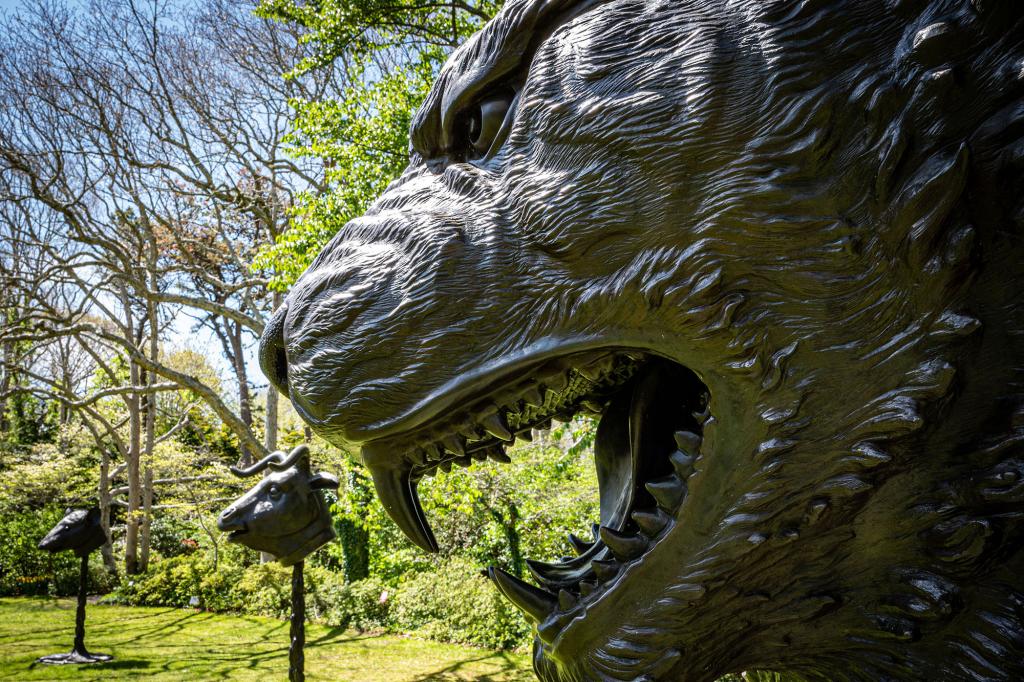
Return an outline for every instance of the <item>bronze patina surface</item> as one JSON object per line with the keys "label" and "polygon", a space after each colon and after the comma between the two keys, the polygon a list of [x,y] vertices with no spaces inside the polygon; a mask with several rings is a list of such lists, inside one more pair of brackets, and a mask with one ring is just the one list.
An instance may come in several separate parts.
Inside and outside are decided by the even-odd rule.
{"label": "bronze patina surface", "polygon": [[102,528],[99,509],[94,507],[89,509],[67,509],[64,516],[47,534],[39,543],[39,548],[51,552],[71,550],[79,557],[83,557],[102,546],[106,541],[106,535]]}
{"label": "bronze patina surface", "polygon": [[496,18],[452,56],[412,126],[410,166],[365,215],[343,228],[294,287],[263,339],[262,366],[317,432],[337,444],[359,444],[385,507],[410,538],[426,550],[437,546],[416,497],[416,483],[440,464],[507,459],[502,447],[527,430],[585,409],[601,413],[596,449],[602,531],[570,562],[532,564],[536,587],[492,569],[496,586],[536,623],[535,668],[541,680],[707,680],[741,669],[792,671],[810,680],[1024,680],[1024,10],[1018,0],[512,0]]}
{"label": "bronze patina surface", "polygon": [[329,508],[321,492],[326,489],[337,489],[339,484],[335,475],[324,472],[312,474],[308,446],[300,445],[287,454],[278,450],[247,468],[231,468],[232,474],[244,478],[265,474],[260,481],[223,511],[218,518],[218,529],[229,533],[228,540],[271,555],[284,566],[292,566],[288,682],[304,682],[305,615],[304,559],[336,536]]}
{"label": "bronze patina surface", "polygon": [[284,566],[293,566],[336,537],[328,506],[324,500],[321,491],[325,489],[337,489],[338,481],[332,474],[321,472],[313,474],[310,468],[308,448],[302,444],[287,454],[279,451],[268,455],[248,468],[242,469],[232,467],[232,472],[239,477],[251,477],[261,473],[266,474],[252,488],[232,503],[218,516],[218,530],[229,533],[228,542],[236,542],[254,550],[269,553]]}
{"label": "bronze patina surface", "polygon": [[51,665],[69,665],[99,663],[113,660],[111,655],[88,652],[84,643],[85,631],[85,613],[89,574],[88,563],[88,555],[106,542],[106,534],[102,528],[100,510],[95,507],[87,509],[67,509],[65,515],[47,534],[39,543],[39,549],[51,552],[71,550],[80,558],[79,587],[77,598],[74,641],[72,652],[47,655],[39,658],[36,662]]}

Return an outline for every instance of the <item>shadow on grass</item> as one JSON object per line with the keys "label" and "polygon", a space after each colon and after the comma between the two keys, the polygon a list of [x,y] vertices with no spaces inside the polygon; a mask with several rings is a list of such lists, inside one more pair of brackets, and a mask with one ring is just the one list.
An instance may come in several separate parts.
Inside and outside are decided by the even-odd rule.
{"label": "shadow on grass", "polygon": [[[113,605],[87,608],[86,641],[92,649],[118,657],[111,661],[84,666],[69,676],[80,680],[133,679],[153,676],[163,680],[200,679],[204,680],[277,679],[287,670],[289,622],[176,608],[135,609]],[[0,602],[0,620],[15,627],[0,636],[0,659],[14,654],[21,660],[0,662],[0,679],[43,679],[49,666],[31,663],[42,647],[59,649],[65,637],[70,648],[73,626],[68,609],[58,608],[55,601],[42,600],[16,604]],[[525,671],[515,656],[505,652],[465,649],[451,652],[424,665],[424,660],[403,675],[381,678],[406,682],[435,682],[463,680],[494,682],[524,679]],[[362,633],[340,627],[308,626],[306,653],[318,652],[317,668],[340,667],[346,671],[339,679],[359,679],[356,670],[388,675],[374,659],[380,633]],[[48,679],[69,677],[67,672]]]}
{"label": "shadow on grass", "polygon": [[[67,631],[73,631],[74,626],[73,617],[75,607],[56,599],[36,599],[31,602],[32,610],[40,615],[51,614],[55,612],[61,614],[61,618],[68,618],[72,620],[61,621],[51,627],[15,630],[8,634],[0,634],[0,644],[6,640],[17,641],[23,639],[26,634],[39,635],[54,634]],[[153,608],[143,613],[133,613],[118,617],[116,626],[120,627],[129,622],[159,618],[171,613],[181,611],[174,608]],[[95,612],[87,606],[86,613],[87,633],[90,626],[97,629],[101,629],[114,624],[105,620],[101,620],[94,616],[90,618]],[[9,608],[7,604],[0,604],[0,615]]]}
{"label": "shadow on grass", "polygon": [[505,673],[513,672],[520,670],[513,660],[504,652],[491,652],[476,657],[463,659],[455,662],[450,665],[415,678],[411,678],[409,682],[434,682],[447,679],[451,676],[457,675],[462,669],[471,664],[500,660],[500,667],[491,675],[498,675],[502,677],[493,677],[489,675],[478,675],[472,679],[476,682],[503,682]]}
{"label": "shadow on grass", "polygon": [[373,636],[360,634],[342,637],[348,630],[342,627],[331,627],[328,631],[312,640],[307,640],[306,644],[306,648],[352,642],[356,642],[370,638]]}
{"label": "shadow on grass", "polygon": [[[151,667],[151,662],[146,660],[138,659],[114,659],[114,660],[78,666],[78,668],[93,671],[135,670],[147,669]],[[46,668],[51,666],[34,661],[27,666],[29,670],[33,670],[37,668]]]}

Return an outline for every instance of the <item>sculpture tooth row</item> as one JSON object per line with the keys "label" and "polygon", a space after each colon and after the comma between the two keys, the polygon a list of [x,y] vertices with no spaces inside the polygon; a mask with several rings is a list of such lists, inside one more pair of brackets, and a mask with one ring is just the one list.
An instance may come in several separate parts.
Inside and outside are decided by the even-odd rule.
{"label": "sculpture tooth row", "polygon": [[610,353],[593,353],[573,358],[571,367],[562,361],[556,361],[538,371],[536,376],[499,391],[473,408],[469,413],[433,429],[425,443],[406,448],[406,457],[416,467],[421,475],[432,476],[437,470],[450,471],[453,465],[468,467],[475,461],[492,460],[501,463],[511,463],[511,459],[504,449],[518,439],[532,441],[532,429],[550,430],[552,416],[567,422],[579,409],[598,414],[603,406],[595,400],[585,398],[579,401],[579,405],[534,418],[529,424],[519,424],[514,431],[509,419],[510,415],[519,415],[528,408],[541,409],[545,406],[547,390],[558,396],[569,387],[575,373],[596,386],[613,371],[616,361],[615,355]]}
{"label": "sculpture tooth row", "polygon": [[[487,574],[501,592],[535,624],[541,640],[549,644],[568,623],[581,615],[613,584],[624,568],[636,561],[653,548],[675,522],[675,517],[688,492],[688,480],[697,472],[695,465],[700,456],[701,435],[690,431],[679,431],[674,434],[678,449],[669,456],[673,473],[661,478],[646,482],[645,487],[657,503],[655,508],[631,511],[630,518],[638,531],[630,532],[594,524],[594,542],[587,542],[570,533],[569,542],[579,555],[592,551],[597,543],[608,549],[611,558],[591,560],[589,574],[574,587],[559,588],[557,593],[530,584],[496,567],[489,567]],[[538,563],[530,562],[532,572],[543,583],[543,576],[537,576]]]}

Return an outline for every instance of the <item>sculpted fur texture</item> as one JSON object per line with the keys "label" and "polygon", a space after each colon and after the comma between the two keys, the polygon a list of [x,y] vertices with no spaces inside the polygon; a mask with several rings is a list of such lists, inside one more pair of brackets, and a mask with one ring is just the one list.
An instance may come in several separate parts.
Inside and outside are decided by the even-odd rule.
{"label": "sculpted fur texture", "polygon": [[541,680],[712,680],[728,671],[787,670],[811,680],[1007,680],[1024,678],[1024,241],[1024,13],[1014,0],[597,1],[515,0],[451,58],[413,124],[411,165],[365,215],[343,228],[298,282],[270,326],[261,350],[264,369],[318,433],[339,444],[359,444],[386,509],[414,542],[429,550],[437,546],[416,497],[416,482],[443,465],[505,459],[503,445],[552,419],[587,410],[601,414],[595,453],[601,496],[601,532],[572,561],[530,564],[537,587],[492,568],[495,585],[536,624],[534,667]]}

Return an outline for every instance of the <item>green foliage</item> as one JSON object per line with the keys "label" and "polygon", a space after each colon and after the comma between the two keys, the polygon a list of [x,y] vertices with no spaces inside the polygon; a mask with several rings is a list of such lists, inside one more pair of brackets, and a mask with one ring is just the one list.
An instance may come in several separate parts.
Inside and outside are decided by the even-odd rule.
{"label": "green foliage", "polygon": [[345,584],[336,573],[325,572],[313,572],[314,596],[313,604],[318,620],[334,627],[350,627],[363,631],[375,631],[391,629],[389,617],[391,603],[388,598],[390,589],[375,577]]}
{"label": "green foliage", "polygon": [[426,61],[419,64],[399,66],[371,82],[355,78],[342,99],[318,102],[295,100],[291,102],[296,114],[295,131],[287,138],[296,156],[312,156],[324,159],[328,168],[325,179],[331,190],[323,194],[305,193],[294,209],[292,227],[256,256],[254,266],[274,272],[274,285],[283,291],[296,279],[334,234],[348,221],[364,213],[369,205],[403,169],[407,163],[408,130],[412,113],[426,95],[433,75],[433,62]]}
{"label": "green foliage", "polygon": [[62,517],[61,509],[52,508],[29,514],[0,514],[0,536],[6,539],[0,545],[0,595],[45,594],[49,592],[57,572],[76,572],[78,563],[75,557],[69,553],[51,554],[38,549],[38,542]]}
{"label": "green foliage", "polygon": [[791,673],[783,673],[760,671],[748,671],[741,673],[726,674],[716,682],[803,682],[804,678]]}
{"label": "green foliage", "polygon": [[163,557],[168,558],[191,553],[198,548],[200,538],[203,532],[198,525],[177,515],[167,514],[161,514],[152,519],[150,544],[151,550]]}
{"label": "green foliage", "polygon": [[[555,559],[570,550],[564,538],[570,532],[586,537],[598,515],[597,482],[587,438],[592,442],[593,423],[589,420],[577,420],[548,433],[542,433],[536,443],[522,443],[509,450],[515,464],[476,463],[469,469],[456,468],[420,482],[419,496],[440,544],[442,559],[464,557],[479,566],[496,565],[522,576],[524,558]],[[369,493],[362,466],[345,457],[331,464],[342,482],[334,512],[337,520],[366,531],[370,574],[396,585],[406,574],[437,570],[433,561],[409,543],[391,521],[375,496]]]}
{"label": "green foliage", "polygon": [[[346,579],[350,582],[366,579],[370,574],[370,536],[365,526],[348,515],[334,520],[339,541],[334,547],[341,548],[341,559]],[[373,498],[370,481],[359,469],[353,468],[349,471],[346,489],[350,503],[354,501],[354,507],[366,507]],[[335,503],[333,510],[339,508]]]}
{"label": "green foliage", "polygon": [[[342,575],[321,566],[307,565],[305,569],[306,605],[308,618],[334,627],[413,632],[435,639],[494,647],[512,647],[526,643],[529,630],[522,618],[479,574],[479,567],[464,559],[452,559],[435,572],[413,574],[396,589],[375,577],[346,584]],[[291,568],[284,568],[275,562],[242,566],[224,557],[215,565],[211,553],[197,552],[155,562],[146,575],[125,577],[112,597],[113,601],[135,606],[158,606],[190,607],[196,597],[201,608],[216,611],[233,611],[285,619],[290,613]]]}
{"label": "green foliage", "polygon": [[480,573],[480,566],[461,558],[451,558],[440,565],[436,571],[414,574],[402,584],[394,600],[392,626],[400,631],[411,632],[440,641],[471,644],[500,649],[526,647],[531,639],[531,630],[519,612]]}
{"label": "green foliage", "polygon": [[31,393],[22,392],[11,395],[7,401],[6,430],[0,433],[0,441],[8,447],[28,447],[39,443],[52,441],[58,429],[56,404],[42,400]]}
{"label": "green foliage", "polygon": [[92,452],[71,442],[65,442],[65,448],[49,443],[37,444],[30,449],[4,455],[8,466],[0,471],[0,512],[0,516],[21,511],[37,510],[49,505],[77,506],[91,503],[95,498],[95,480],[92,475],[97,462]]}
{"label": "green foliage", "polygon": [[[124,577],[115,594],[114,600],[134,605],[155,605],[179,607],[189,607],[193,597],[198,597],[200,605],[211,610],[241,610],[242,604],[238,587],[245,575],[245,568],[229,562],[220,562],[215,566],[212,557],[202,551],[154,562],[147,574]],[[263,613],[260,609],[265,608],[272,611],[266,615],[280,615],[281,610],[272,607],[277,604],[273,596],[253,585],[253,581],[262,586],[266,581],[261,582],[257,574],[244,583],[249,590],[244,597],[260,599],[258,605],[254,605],[254,612]]]}
{"label": "green foliage", "polygon": [[[4,540],[0,545],[0,595],[70,595],[77,594],[79,583],[80,559],[71,552],[50,553],[39,549],[37,544],[64,515],[64,508],[52,505],[41,510],[23,513],[0,514],[0,535]],[[112,587],[112,579],[95,554],[90,559],[90,591],[104,593]]]}
{"label": "green foliage", "polygon": [[295,23],[307,30],[303,39],[313,47],[313,54],[297,65],[290,77],[299,77],[313,69],[334,68],[340,72],[348,84],[341,99],[321,101],[295,99],[290,102],[295,112],[294,130],[287,140],[295,154],[324,160],[326,192],[304,194],[294,208],[291,228],[258,254],[253,265],[272,273],[275,288],[286,291],[323,247],[349,220],[363,214],[369,205],[403,169],[408,161],[408,130],[413,113],[425,97],[438,69],[451,50],[494,14],[501,3],[484,0],[444,3],[415,0],[327,0],[313,4],[290,0],[262,0],[258,10],[259,16]]}
{"label": "green foliage", "polygon": [[262,0],[257,10],[259,16],[297,24],[307,31],[304,40],[314,47],[313,54],[295,67],[294,75],[330,66],[333,62],[368,56],[402,47],[418,50],[440,47],[453,48],[494,14],[502,3],[494,0],[462,0],[447,2],[435,0],[323,0],[313,3],[296,0]]}

